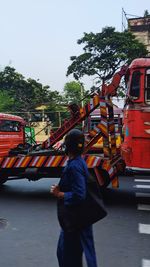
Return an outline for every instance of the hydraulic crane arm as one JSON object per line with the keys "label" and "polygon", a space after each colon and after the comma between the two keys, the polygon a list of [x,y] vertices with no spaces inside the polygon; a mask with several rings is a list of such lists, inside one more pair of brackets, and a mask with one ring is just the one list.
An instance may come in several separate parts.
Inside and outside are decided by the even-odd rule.
{"label": "hydraulic crane arm", "polygon": [[43,148],[47,148],[51,147],[64,137],[65,134],[72,129],[78,124],[82,122],[85,118],[89,116],[90,113],[96,109],[99,105],[99,94],[95,94],[87,104],[82,108],[81,108],[76,105],[72,105],[74,106],[70,107],[72,115],[70,119],[63,123],[62,127],[58,128],[47,140],[43,142],[42,146]]}
{"label": "hydraulic crane arm", "polygon": [[121,67],[120,71],[118,71],[118,72],[114,74],[112,81],[109,85],[103,84],[102,87],[102,96],[112,96],[116,95],[117,90],[119,86],[121,78],[125,75],[128,68],[129,67],[125,65]]}
{"label": "hydraulic crane arm", "polygon": [[[99,94],[95,94],[87,104],[82,108],[79,107],[75,104],[70,106],[71,112],[72,115],[70,119],[63,123],[62,127],[61,127],[52,134],[47,140],[43,142],[42,147],[47,149],[47,148],[51,147],[64,137],[65,134],[77,125],[82,122],[85,118],[89,116],[89,114],[93,111],[98,107],[99,107],[100,97],[100,95]],[[123,75],[125,75],[127,68],[127,66],[123,66],[120,71],[117,72],[114,76],[111,83],[109,85],[103,84],[102,87],[102,91],[101,96],[108,96],[116,94],[117,89],[119,85],[121,79]]]}

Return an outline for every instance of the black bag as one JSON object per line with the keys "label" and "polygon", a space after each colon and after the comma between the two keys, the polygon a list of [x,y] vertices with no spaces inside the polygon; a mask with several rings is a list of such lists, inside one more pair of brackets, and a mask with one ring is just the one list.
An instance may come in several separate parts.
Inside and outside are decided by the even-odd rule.
{"label": "black bag", "polygon": [[86,199],[82,201],[79,205],[72,205],[70,206],[64,205],[64,200],[58,200],[57,209],[58,218],[60,225],[64,231],[69,232],[78,231],[89,226],[102,219],[107,215],[107,213],[104,206],[101,193],[100,191],[100,187],[97,182],[89,177],[87,184],[87,194]]}

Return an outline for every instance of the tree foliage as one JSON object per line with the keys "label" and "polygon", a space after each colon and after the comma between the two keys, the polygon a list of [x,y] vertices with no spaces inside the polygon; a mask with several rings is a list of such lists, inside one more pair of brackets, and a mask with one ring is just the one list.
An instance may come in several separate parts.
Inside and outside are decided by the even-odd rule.
{"label": "tree foliage", "polygon": [[[44,86],[40,83],[35,80],[30,78],[26,80],[23,75],[19,73],[13,68],[9,66],[6,66],[4,70],[0,72],[0,88],[1,98],[3,95],[7,95],[7,100],[14,102],[11,108],[11,111],[28,111],[33,110],[39,105],[43,104],[43,103],[48,101],[49,97],[49,86]],[[9,104],[8,106],[8,111],[9,109]]]}
{"label": "tree foliage", "polygon": [[102,81],[106,81],[112,78],[115,72],[124,64],[129,64],[133,59],[147,55],[148,52],[143,44],[138,41],[131,32],[126,31],[122,32],[115,31],[115,28],[111,27],[106,27],[99,33],[84,33],[83,37],[77,41],[78,44],[84,46],[83,49],[84,52],[80,55],[71,57],[72,64],[68,68],[67,72],[67,76],[73,74],[74,78],[78,80],[85,75],[97,77]]}
{"label": "tree foliage", "polygon": [[38,107],[42,105],[46,105],[47,112],[56,111],[67,111],[67,105],[72,102],[76,103],[80,103],[80,102],[84,95],[85,91],[83,85],[76,81],[69,82],[64,85],[64,89],[62,94],[56,90],[54,91],[50,90],[48,86],[44,86],[37,81],[31,78],[27,79],[20,73],[16,72],[15,68],[8,66],[6,66],[3,71],[0,71],[0,112],[27,112],[34,111]]}
{"label": "tree foliage", "polygon": [[85,94],[86,93],[83,85],[79,82],[75,81],[70,81],[72,82],[69,82],[65,84],[63,92],[64,92],[64,103],[68,104],[69,103],[73,103],[80,104],[82,99],[84,98]]}
{"label": "tree foliage", "polygon": [[149,11],[146,9],[144,12],[144,17],[150,17]]}
{"label": "tree foliage", "polygon": [[55,90],[56,91],[50,91],[49,94],[49,101],[47,103],[47,111],[60,111],[61,109],[61,108],[63,101],[63,97],[59,92]]}
{"label": "tree foliage", "polygon": [[7,92],[3,91],[0,90],[0,112],[5,112],[12,111],[13,109],[14,104],[14,100],[13,98],[9,96]]}

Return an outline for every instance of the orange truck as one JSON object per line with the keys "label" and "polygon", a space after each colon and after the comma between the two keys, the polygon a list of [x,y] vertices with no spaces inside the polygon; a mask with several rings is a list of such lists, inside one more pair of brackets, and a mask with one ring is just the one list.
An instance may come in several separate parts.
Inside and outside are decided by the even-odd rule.
{"label": "orange truck", "polygon": [[20,144],[25,144],[25,127],[26,123],[23,118],[22,118],[18,116],[8,114],[0,113],[0,157],[3,156],[7,156],[10,150],[16,147]]}

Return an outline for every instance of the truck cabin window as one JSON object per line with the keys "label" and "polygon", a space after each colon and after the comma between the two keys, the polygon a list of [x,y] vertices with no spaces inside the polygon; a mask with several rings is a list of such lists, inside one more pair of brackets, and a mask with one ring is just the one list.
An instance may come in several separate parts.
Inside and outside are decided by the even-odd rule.
{"label": "truck cabin window", "polygon": [[149,68],[146,72],[145,88],[145,102],[148,104],[150,104],[150,70]]}
{"label": "truck cabin window", "polygon": [[140,79],[141,75],[140,71],[135,71],[134,73],[133,71],[132,77],[130,91],[130,96],[134,99],[138,99],[140,95]]}
{"label": "truck cabin window", "polygon": [[0,132],[19,132],[21,130],[21,126],[20,122],[16,121],[6,120],[0,120]]}

